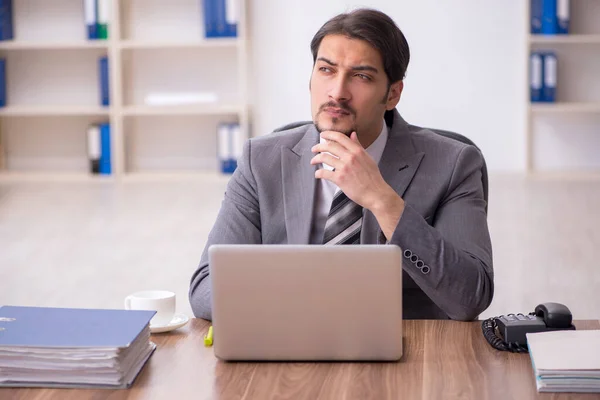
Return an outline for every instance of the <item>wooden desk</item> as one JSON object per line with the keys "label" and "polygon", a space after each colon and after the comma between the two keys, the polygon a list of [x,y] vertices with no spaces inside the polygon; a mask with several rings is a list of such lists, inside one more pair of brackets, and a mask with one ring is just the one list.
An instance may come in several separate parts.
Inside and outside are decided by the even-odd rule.
{"label": "wooden desk", "polygon": [[[540,394],[536,392],[529,354],[515,354],[496,351],[489,346],[481,334],[480,322],[428,321],[405,321],[404,335],[405,343],[403,361],[396,363],[225,363],[215,359],[212,349],[203,346],[203,337],[209,326],[208,321],[193,319],[186,327],[171,333],[151,336],[158,347],[130,390],[11,389],[0,389],[0,399],[62,399],[265,399],[420,399],[529,399],[533,398],[560,399],[600,399],[599,394]],[[600,329],[600,321],[576,321],[578,329]]]}

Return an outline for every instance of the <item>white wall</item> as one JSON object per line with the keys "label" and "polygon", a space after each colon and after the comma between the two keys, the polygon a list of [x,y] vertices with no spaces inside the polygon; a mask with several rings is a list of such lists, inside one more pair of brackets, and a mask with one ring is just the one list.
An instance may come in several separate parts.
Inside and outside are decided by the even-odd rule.
{"label": "white wall", "polygon": [[308,85],[312,64],[309,44],[313,35],[327,19],[341,12],[360,6],[368,6],[382,10],[394,19],[407,38],[411,52],[404,93],[398,108],[406,120],[417,125],[453,130],[467,135],[481,147],[491,170],[520,170],[525,168],[525,155],[526,79],[526,15],[522,0],[499,1],[489,0],[418,0],[372,0],[361,3],[339,0],[309,0],[286,2],[275,0],[252,0],[250,7],[250,34],[252,42],[252,56],[253,135],[262,135],[287,122],[311,118]]}
{"label": "white wall", "polygon": [[[361,3],[341,0],[305,0],[301,1],[253,0],[249,7],[252,67],[250,92],[253,97],[253,135],[262,135],[281,125],[295,120],[310,119],[308,83],[312,65],[309,43],[313,35],[328,18],[358,6],[368,6],[382,10],[393,18],[407,37],[411,50],[411,57],[399,110],[410,123],[457,131],[471,138],[480,146],[492,171],[517,171],[525,169],[527,100],[527,44],[528,26],[524,0],[418,0],[372,0]],[[595,123],[580,136],[584,144],[578,143],[576,151],[560,152],[569,137],[544,132],[536,134],[536,163],[541,166],[559,167],[563,166],[598,165],[594,149],[600,145],[600,137],[589,132],[599,129]]]}

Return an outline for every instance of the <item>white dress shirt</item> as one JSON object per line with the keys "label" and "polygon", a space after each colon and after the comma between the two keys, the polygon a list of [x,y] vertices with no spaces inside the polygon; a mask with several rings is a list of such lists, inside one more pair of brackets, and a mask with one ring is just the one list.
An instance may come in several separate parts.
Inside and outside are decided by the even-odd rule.
{"label": "white dress shirt", "polygon": [[[315,190],[315,200],[310,237],[310,244],[322,244],[325,226],[334,196],[339,189],[335,183],[325,179],[318,179]],[[382,156],[388,137],[388,129],[384,120],[383,128],[377,139],[365,150],[378,165]],[[331,170],[334,168],[324,163],[318,167]],[[320,140],[321,143],[326,142],[325,138]]]}

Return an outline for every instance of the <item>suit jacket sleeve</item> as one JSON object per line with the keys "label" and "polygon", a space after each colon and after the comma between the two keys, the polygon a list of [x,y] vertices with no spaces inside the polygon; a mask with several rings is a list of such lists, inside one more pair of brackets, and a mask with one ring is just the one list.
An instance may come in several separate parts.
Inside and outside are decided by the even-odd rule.
{"label": "suit jacket sleeve", "polygon": [[212,244],[261,244],[261,223],[257,187],[251,167],[251,141],[247,141],[245,145],[237,167],[228,184],[222,204],[215,223],[210,233],[198,267],[192,277],[190,286],[189,297],[193,313],[196,317],[211,320],[212,316],[211,309],[211,282],[209,278],[208,249]]}
{"label": "suit jacket sleeve", "polygon": [[459,154],[447,190],[435,214],[431,225],[409,204],[405,202],[405,208],[389,243],[399,245],[405,253],[409,251],[430,268],[427,274],[425,268],[419,269],[416,262],[404,257],[403,268],[427,296],[451,318],[459,320],[472,320],[488,307],[491,302],[494,291],[491,242],[487,225],[486,203],[484,199],[481,178],[481,171],[483,160],[481,153],[474,146],[466,146]]}

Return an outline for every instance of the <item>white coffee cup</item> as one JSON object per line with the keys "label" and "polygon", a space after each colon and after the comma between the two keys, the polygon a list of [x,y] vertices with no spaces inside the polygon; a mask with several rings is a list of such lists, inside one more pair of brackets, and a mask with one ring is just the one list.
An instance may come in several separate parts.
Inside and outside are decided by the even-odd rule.
{"label": "white coffee cup", "polygon": [[176,296],[174,292],[159,290],[152,290],[148,291],[142,291],[134,293],[126,297],[124,303],[125,310],[153,310],[157,312],[151,321],[151,326],[164,326],[170,323],[175,313],[176,307]]}

